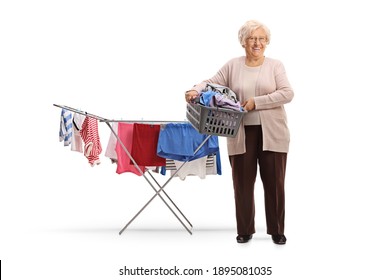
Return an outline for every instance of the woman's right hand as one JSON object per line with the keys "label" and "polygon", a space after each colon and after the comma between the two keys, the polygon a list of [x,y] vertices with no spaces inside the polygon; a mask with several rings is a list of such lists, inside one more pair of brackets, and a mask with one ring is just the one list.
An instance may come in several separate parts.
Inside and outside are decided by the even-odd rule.
{"label": "woman's right hand", "polygon": [[189,102],[195,99],[199,94],[196,90],[188,90],[190,91],[186,91],[185,96],[186,102]]}

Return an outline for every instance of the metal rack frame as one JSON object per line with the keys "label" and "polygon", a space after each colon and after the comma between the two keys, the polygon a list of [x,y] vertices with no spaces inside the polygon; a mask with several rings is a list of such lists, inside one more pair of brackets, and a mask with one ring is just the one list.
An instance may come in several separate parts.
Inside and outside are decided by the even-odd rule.
{"label": "metal rack frame", "polygon": [[[188,233],[192,235],[192,230],[193,226],[191,223],[182,212],[165,191],[164,189],[172,179],[188,161],[183,162],[171,175],[165,183],[161,185],[154,177],[152,173],[148,170],[145,172],[143,172],[126,147],[118,135],[114,130],[111,123],[115,122],[136,123],[160,124],[173,123],[183,123],[183,121],[161,121],[139,120],[121,120],[109,119],[101,117],[100,116],[76,109],[68,106],[62,105],[52,104],[55,106],[61,108],[96,119],[101,122],[105,122],[135,167],[140,173],[150,186],[151,186],[155,193],[145,204],[124,227],[120,230],[119,235],[121,235],[126,229],[144,210],[158,195],[160,198],[181,224],[187,231]],[[203,147],[212,135],[208,135],[199,146],[195,150],[192,155],[194,155]],[[171,207],[167,201],[169,201],[176,210],[177,212]],[[150,176],[152,180],[147,177],[145,173],[146,173]],[[161,195],[164,194],[167,200]]]}

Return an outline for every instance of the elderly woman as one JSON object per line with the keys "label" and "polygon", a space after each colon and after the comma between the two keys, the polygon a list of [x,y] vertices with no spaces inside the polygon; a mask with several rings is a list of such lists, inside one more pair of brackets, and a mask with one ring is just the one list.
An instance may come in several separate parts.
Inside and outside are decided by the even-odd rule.
{"label": "elderly woman", "polygon": [[278,60],[263,56],[265,51],[270,42],[270,30],[263,24],[254,20],[249,20],[241,27],[238,33],[239,41],[245,51],[245,56],[234,58],[227,62],[213,77],[198,84],[185,93],[186,102],[193,100],[205,87],[207,83],[214,83],[229,87],[236,93],[243,107],[249,112],[245,115],[235,138],[227,138],[228,153],[232,171],[236,214],[237,234],[236,239],[238,243],[247,243],[255,232],[255,210],[254,189],[257,173],[257,164],[259,168],[260,176],[263,185],[264,193],[267,234],[271,235],[274,243],[281,245],[286,243],[284,232],[285,206],[285,193],[284,188],[286,168],[286,163],[290,137],[284,105],[292,100],[294,94],[287,77],[283,64]]}

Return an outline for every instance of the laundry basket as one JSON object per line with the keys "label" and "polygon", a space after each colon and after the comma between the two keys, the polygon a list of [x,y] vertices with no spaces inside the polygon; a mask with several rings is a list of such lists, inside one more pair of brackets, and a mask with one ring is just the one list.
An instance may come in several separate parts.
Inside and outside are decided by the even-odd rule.
{"label": "laundry basket", "polygon": [[209,107],[205,106],[195,103],[187,103],[186,117],[192,125],[199,133],[206,134],[229,137],[235,137],[237,133],[243,116],[246,113],[244,112],[232,110],[216,107]]}

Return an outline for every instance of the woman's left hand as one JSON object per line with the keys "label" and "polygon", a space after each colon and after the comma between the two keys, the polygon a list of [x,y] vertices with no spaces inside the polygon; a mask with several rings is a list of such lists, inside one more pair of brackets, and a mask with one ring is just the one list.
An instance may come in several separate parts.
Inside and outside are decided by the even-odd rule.
{"label": "woman's left hand", "polygon": [[255,103],[253,98],[251,98],[249,99],[244,102],[243,102],[242,106],[245,110],[249,112],[250,111],[254,110],[255,108]]}
{"label": "woman's left hand", "polygon": [[196,98],[198,95],[199,97],[199,93],[195,90],[190,90],[185,92],[185,96],[186,102],[190,102]]}

